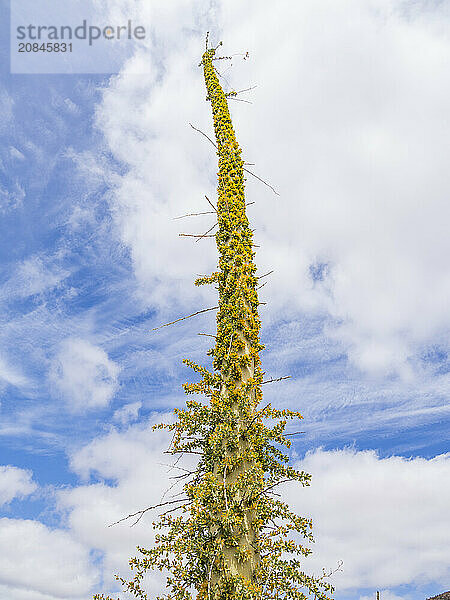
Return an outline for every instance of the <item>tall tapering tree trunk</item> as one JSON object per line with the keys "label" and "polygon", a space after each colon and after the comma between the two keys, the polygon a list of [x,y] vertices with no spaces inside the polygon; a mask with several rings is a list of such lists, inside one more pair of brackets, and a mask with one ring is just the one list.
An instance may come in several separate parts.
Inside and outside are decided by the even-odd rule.
{"label": "tall tapering tree trunk", "polygon": [[[245,433],[250,419],[254,414],[259,397],[257,388],[261,380],[258,305],[252,235],[246,215],[243,162],[240,149],[235,137],[226,98],[213,66],[215,49],[208,49],[203,56],[202,61],[208,98],[211,103],[218,158],[218,190],[217,213],[219,228],[216,238],[219,255],[219,310],[217,318],[217,334],[214,352],[214,368],[220,373],[222,381],[217,400],[234,415],[235,429],[221,438],[225,453],[214,465],[214,473],[223,483],[226,504],[231,505],[242,503],[242,520],[233,529],[235,545],[224,539],[223,555],[227,569],[222,571],[214,572],[212,582],[214,586],[225,576],[227,570],[233,575],[252,581],[260,560],[258,545],[258,525],[252,505],[252,497],[245,497],[240,482],[245,479],[245,475],[253,472],[262,491],[263,475],[252,455]],[[235,443],[226,448],[232,438]],[[214,533],[219,536],[217,524]]]}

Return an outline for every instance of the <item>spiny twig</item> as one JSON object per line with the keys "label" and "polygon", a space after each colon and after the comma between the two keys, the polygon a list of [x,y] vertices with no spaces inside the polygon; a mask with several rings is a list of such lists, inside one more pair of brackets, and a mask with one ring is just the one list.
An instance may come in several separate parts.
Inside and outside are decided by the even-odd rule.
{"label": "spiny twig", "polygon": [[261,279],[273,273],[274,271],[272,270],[262,275],[257,277],[257,279]]}
{"label": "spiny twig", "polygon": [[132,526],[136,524],[142,517],[145,513],[151,510],[158,508],[162,506],[168,505],[180,502],[186,502],[187,498],[185,499],[181,499],[163,502],[153,506],[148,507],[145,509],[140,510],[127,516],[122,518],[115,522],[107,526],[111,527],[119,523],[134,517],[140,515],[138,519],[132,525]]}
{"label": "spiny twig", "polygon": [[205,194],[205,197],[208,202],[215,211],[217,214],[217,209]]}
{"label": "spiny twig", "polygon": [[173,220],[177,220],[188,217],[195,216],[205,215],[210,214],[214,214],[213,211],[204,211],[206,212],[190,213],[176,217],[173,218]]}
{"label": "spiny twig", "polygon": [[231,100],[247,103],[252,104],[252,102],[247,100],[238,98],[231,96],[228,98]]}
{"label": "spiny twig", "polygon": [[207,139],[208,139],[213,146],[217,149],[219,149],[218,148],[214,141],[206,134],[202,131],[196,127],[191,123],[188,124],[196,131],[202,135]]}
{"label": "spiny twig", "polygon": [[[232,87],[227,79],[224,75],[225,74],[221,74],[216,67],[213,66],[214,70],[220,78],[224,80],[224,81],[230,90],[231,86]],[[228,72],[229,68],[225,71]],[[227,95],[226,93],[225,95]]]}
{"label": "spiny twig", "polygon": [[164,327],[174,324],[178,322],[195,316],[209,311],[216,310],[220,307],[216,306],[210,308],[201,310],[194,313],[190,315],[177,319],[173,321],[157,327],[152,329],[152,331],[155,331]]}
{"label": "spiny twig", "polygon": [[245,171],[254,177],[272,190],[276,195],[280,196],[280,195],[272,186],[257,175],[252,172],[246,168],[244,166],[243,169]]}
{"label": "spiny twig", "polygon": [[291,376],[285,376],[283,377],[272,379],[265,381],[262,382],[261,385],[273,382],[277,382],[283,380],[291,378]]}
{"label": "spiny twig", "polygon": [[[164,512],[159,515],[161,518],[167,515],[168,514],[186,506],[188,506],[192,504],[192,501],[190,501],[186,503],[186,504],[178,506],[174,508],[168,510]],[[132,524],[135,525],[136,523]]]}
{"label": "spiny twig", "polygon": [[169,479],[175,479],[177,480],[185,478],[190,477],[193,475],[196,475],[196,472],[191,472],[193,473],[185,473],[178,475],[169,477]]}
{"label": "spiny twig", "polygon": [[177,454],[193,454],[202,455],[203,457],[203,453],[201,452],[190,450],[175,450],[171,451],[165,451],[164,454],[168,454],[172,455]]}
{"label": "spiny twig", "polygon": [[[327,573],[324,568],[323,571],[323,576],[318,579],[319,581],[325,578],[331,577],[333,574],[337,572],[342,570],[342,567],[344,563],[343,560],[340,560],[339,559],[337,568],[333,570],[331,570]],[[378,596],[378,591],[377,594]]]}
{"label": "spiny twig", "polygon": [[203,235],[197,237],[199,238],[195,241],[197,242],[201,239],[205,237],[215,237],[215,235],[209,236],[211,235],[208,235],[210,231],[211,231],[217,227],[218,225],[218,223],[216,223],[206,231]]}
{"label": "spiny twig", "polygon": [[201,235],[197,234],[191,234],[181,233],[180,232],[179,237],[193,237],[197,238],[196,242],[197,241],[200,239],[208,237],[215,237],[215,235],[213,234],[209,235],[205,234]]}
{"label": "spiny twig", "polygon": [[266,493],[270,490],[277,486],[287,482],[296,481],[296,479],[294,478],[287,478],[276,482],[262,490],[256,495],[258,496]]}
{"label": "spiny twig", "polygon": [[247,92],[252,90],[258,87],[256,86],[258,85],[253,85],[255,86],[252,86],[248,88],[236,91],[237,94]]}
{"label": "spiny twig", "polygon": [[[170,471],[170,470],[175,468],[176,469],[184,471],[188,473],[195,473],[195,471],[193,471],[180,467],[177,466],[176,463],[175,463],[171,465],[164,463],[156,463],[160,466],[170,467],[169,468],[169,473]],[[179,459],[178,458],[176,462],[178,462]]]}

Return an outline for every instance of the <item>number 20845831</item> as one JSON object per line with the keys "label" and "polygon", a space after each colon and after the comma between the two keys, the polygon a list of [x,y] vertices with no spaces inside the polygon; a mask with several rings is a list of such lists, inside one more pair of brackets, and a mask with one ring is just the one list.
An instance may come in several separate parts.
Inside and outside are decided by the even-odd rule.
{"label": "number 20845831", "polygon": [[20,42],[18,45],[18,52],[22,53],[23,52],[56,52],[54,53],[63,52],[72,52],[72,43],[59,42],[59,43],[50,42],[44,43],[30,43]]}

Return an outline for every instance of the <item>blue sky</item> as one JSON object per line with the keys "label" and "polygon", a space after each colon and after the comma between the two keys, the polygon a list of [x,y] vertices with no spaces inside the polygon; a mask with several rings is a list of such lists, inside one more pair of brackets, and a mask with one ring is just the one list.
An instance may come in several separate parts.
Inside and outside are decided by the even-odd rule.
{"label": "blue sky", "polygon": [[[289,491],[293,505],[314,515],[318,548],[310,569],[331,568],[344,559],[343,572],[333,575],[337,600],[372,597],[381,588],[383,600],[419,600],[448,589],[450,533],[446,505],[450,498],[448,306],[450,287],[447,226],[448,84],[448,7],[445,3],[337,0],[272,7],[268,2],[228,3],[186,0],[170,8],[160,1],[129,3],[118,0],[102,3],[103,15],[145,23],[150,37],[122,67],[119,75],[11,75],[9,67],[8,2],[1,2],[0,73],[0,267],[0,598],[15,600],[78,600],[100,590],[114,589],[113,572],[124,572],[135,545],[152,542],[148,527],[106,529],[107,523],[152,501],[164,491],[168,468],[161,466],[166,438],[149,432],[151,425],[184,401],[180,384],[191,375],[181,364],[185,356],[204,363],[209,340],[196,334],[214,332],[213,312],[153,332],[152,327],[215,304],[214,291],[194,288],[192,280],[216,266],[215,244],[209,239],[197,244],[177,233],[206,231],[212,218],[173,220],[181,214],[209,210],[203,194],[215,198],[215,153],[188,123],[212,131],[198,63],[206,29],[225,39],[227,52],[236,52],[232,69],[223,68],[223,84],[241,89],[257,84],[247,103],[231,104],[239,140],[255,170],[281,191],[279,198],[257,181],[248,180],[249,216],[256,229],[260,274],[275,269],[261,292],[265,372],[271,377],[291,376],[290,380],[264,386],[265,400],[302,411],[304,418],[292,458],[311,469],[314,483],[308,493]],[[28,575],[10,565],[9,549],[19,538],[17,556],[27,555]],[[148,588],[156,592],[162,581],[151,578]],[[241,60],[248,49],[252,60]]]}

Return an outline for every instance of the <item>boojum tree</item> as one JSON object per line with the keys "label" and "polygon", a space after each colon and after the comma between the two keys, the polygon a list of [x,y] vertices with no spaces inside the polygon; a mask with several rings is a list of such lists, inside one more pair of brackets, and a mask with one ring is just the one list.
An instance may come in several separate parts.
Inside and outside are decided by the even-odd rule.
{"label": "boojum tree", "polygon": [[[157,531],[154,548],[138,548],[140,556],[129,560],[135,576],[129,580],[117,577],[127,591],[142,599],[149,598],[143,588],[145,573],[150,569],[158,569],[167,573],[166,592],[157,598],[172,600],[283,600],[301,600],[310,595],[325,600],[334,588],[322,577],[308,576],[303,569],[303,560],[311,551],[303,545],[303,540],[312,541],[311,521],[296,514],[273,492],[278,484],[294,480],[305,486],[309,485],[310,475],[291,466],[286,451],[291,442],[285,431],[288,421],[302,418],[299,412],[275,409],[269,404],[261,408],[263,376],[259,354],[263,347],[260,341],[260,325],[253,237],[246,214],[244,164],[232,125],[227,98],[219,82],[214,65],[217,48],[206,47],[202,62],[208,100],[211,104],[218,159],[217,235],[216,240],[219,256],[218,271],[196,280],[195,285],[217,284],[219,293],[215,346],[207,353],[212,357],[212,371],[189,360],[183,361],[199,375],[199,381],[183,385],[187,395],[199,394],[208,400],[187,399],[185,409],[177,409],[174,423],[155,426],[172,432],[171,454],[199,454],[196,469],[183,473],[183,497],[164,504],[166,509],[154,524]],[[109,600],[102,595],[95,595],[95,600]]]}

